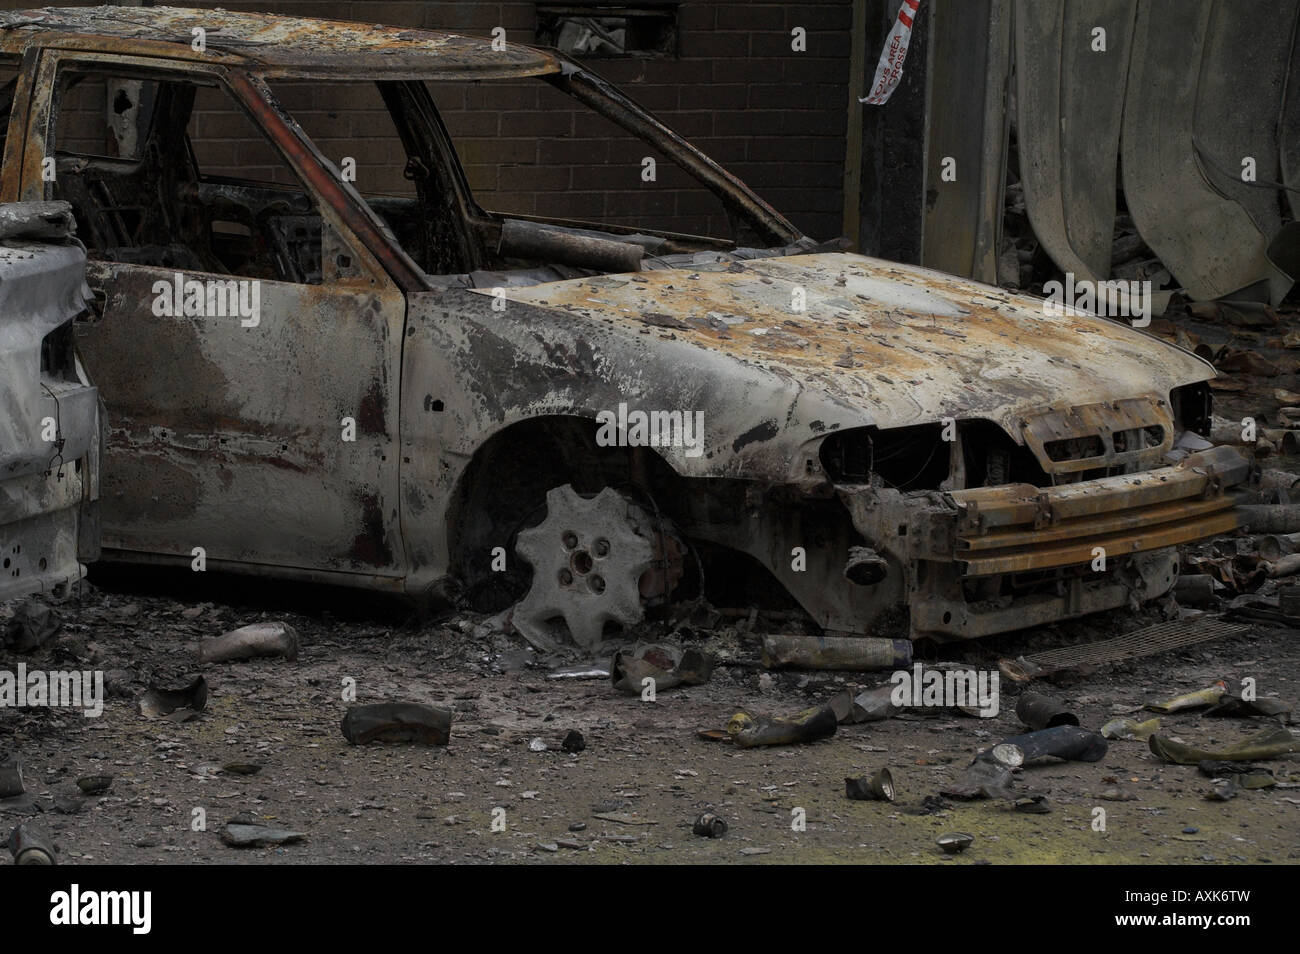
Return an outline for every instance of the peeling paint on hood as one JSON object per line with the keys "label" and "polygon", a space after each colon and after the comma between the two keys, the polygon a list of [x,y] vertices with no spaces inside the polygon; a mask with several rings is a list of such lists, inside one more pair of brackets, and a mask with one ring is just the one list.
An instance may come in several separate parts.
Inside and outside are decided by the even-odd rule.
{"label": "peeling paint on hood", "polygon": [[[846,253],[827,253],[748,261],[742,264],[599,276],[503,290],[507,300],[563,311],[619,329],[638,332],[652,326],[657,334],[792,378],[803,389],[821,392],[838,404],[861,410],[869,423],[886,428],[934,422],[944,417],[993,419],[1019,442],[1019,419],[1047,408],[1146,395],[1164,399],[1173,387],[1214,377],[1213,367],[1196,356],[1121,323],[1072,310],[1049,312],[1040,299],[929,270]],[[805,311],[796,311],[801,294]]]}

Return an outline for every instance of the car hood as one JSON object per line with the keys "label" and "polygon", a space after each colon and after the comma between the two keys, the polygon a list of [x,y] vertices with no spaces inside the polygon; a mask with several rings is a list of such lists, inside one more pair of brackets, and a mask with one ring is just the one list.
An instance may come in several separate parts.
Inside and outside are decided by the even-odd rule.
{"label": "car hood", "polygon": [[546,309],[559,310],[599,323],[604,329],[658,337],[665,347],[699,349],[784,378],[796,389],[853,412],[858,422],[886,428],[936,422],[945,417],[991,419],[1020,441],[1018,420],[1049,407],[1065,407],[1143,396],[1164,401],[1173,387],[1214,377],[1213,367],[1199,357],[1119,322],[1070,309],[1050,309],[1042,300],[927,269],[846,253],[823,253],[559,281],[533,286],[480,291]]}

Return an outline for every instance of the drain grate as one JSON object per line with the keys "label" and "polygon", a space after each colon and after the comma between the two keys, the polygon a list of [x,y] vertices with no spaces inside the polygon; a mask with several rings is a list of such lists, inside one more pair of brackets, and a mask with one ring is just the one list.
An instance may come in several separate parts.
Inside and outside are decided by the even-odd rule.
{"label": "drain grate", "polygon": [[1054,673],[1091,666],[1105,665],[1156,654],[1212,640],[1241,635],[1252,628],[1249,624],[1227,623],[1217,619],[1202,619],[1189,622],[1175,621],[1153,625],[1118,637],[1093,643],[1056,649],[1014,659],[1000,659],[999,667],[1004,676],[1016,682],[1025,682]]}

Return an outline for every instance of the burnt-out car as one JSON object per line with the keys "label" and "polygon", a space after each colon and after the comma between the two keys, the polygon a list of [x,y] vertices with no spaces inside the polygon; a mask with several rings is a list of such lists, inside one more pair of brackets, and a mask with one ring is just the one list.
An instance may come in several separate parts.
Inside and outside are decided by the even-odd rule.
{"label": "burnt-out car", "polygon": [[[967,638],[1131,604],[1168,592],[1177,574],[1176,546],[1234,528],[1232,489],[1249,469],[1234,449],[1208,447],[1210,364],[1125,325],[948,275],[819,246],[722,168],[584,66],[527,45],[416,30],[212,11],[112,7],[31,11],[0,16],[0,53],[12,71],[0,198],[69,200],[89,251],[98,312],[78,327],[79,348],[108,405],[110,431],[104,472],[103,541],[109,556],[461,599],[479,608],[515,606],[514,625],[537,642],[564,635],[585,646],[641,618],[647,607],[705,592],[745,600],[784,597],[828,632]],[[610,200],[596,165],[553,178],[542,160],[591,121],[615,131],[577,144],[641,191]],[[565,124],[560,140],[543,136],[524,114],[493,114],[515,100]],[[698,221],[702,234],[653,226],[671,191],[673,221]],[[500,139],[456,141],[483,114]],[[329,92],[345,86],[369,105],[341,111]],[[554,214],[585,195],[591,214]],[[393,135],[373,149],[368,136],[381,126]]]}
{"label": "burnt-out car", "polygon": [[77,240],[70,208],[63,201],[0,204],[0,601],[31,595],[64,597],[99,553],[98,528],[99,462],[102,449],[102,422],[98,394],[76,356],[72,322],[87,309],[89,294],[84,278],[85,251]]}

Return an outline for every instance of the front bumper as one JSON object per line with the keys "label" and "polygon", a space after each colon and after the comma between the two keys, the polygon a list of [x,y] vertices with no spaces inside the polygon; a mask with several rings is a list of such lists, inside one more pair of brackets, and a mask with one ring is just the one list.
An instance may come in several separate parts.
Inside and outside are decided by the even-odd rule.
{"label": "front bumper", "polygon": [[1175,465],[1139,473],[1045,488],[1015,485],[905,495],[869,487],[840,487],[840,495],[850,510],[856,531],[903,568],[913,636],[958,640],[1013,630],[1154,599],[1169,590],[1178,575],[1175,546],[1229,532],[1239,526],[1229,489],[1249,478],[1251,464],[1231,447],[1216,447],[1190,456]]}

